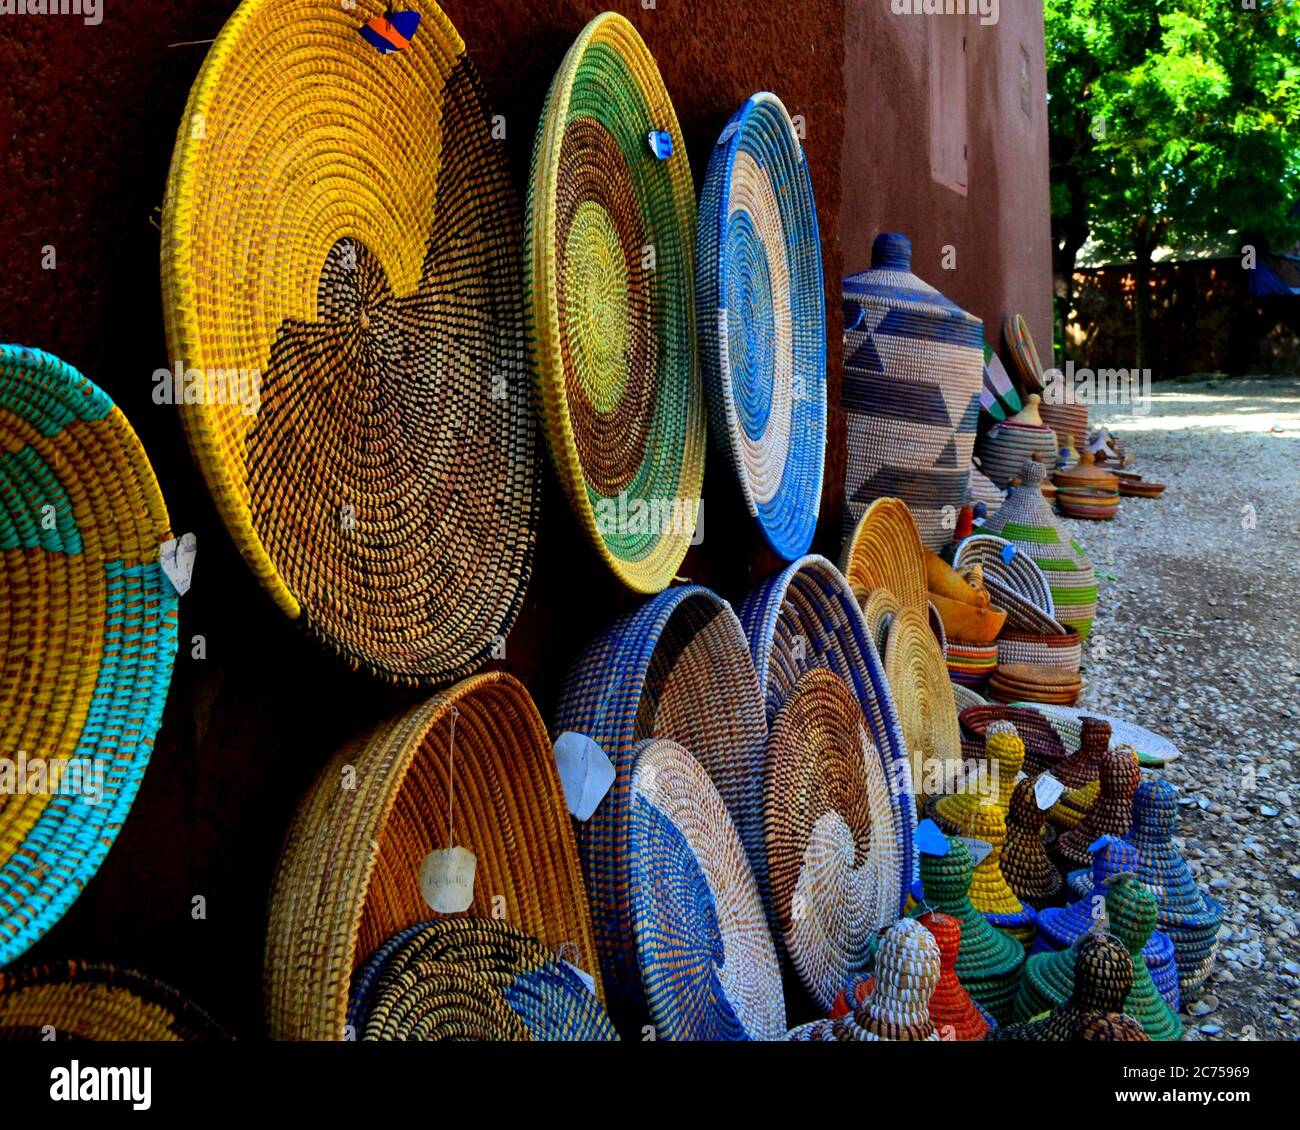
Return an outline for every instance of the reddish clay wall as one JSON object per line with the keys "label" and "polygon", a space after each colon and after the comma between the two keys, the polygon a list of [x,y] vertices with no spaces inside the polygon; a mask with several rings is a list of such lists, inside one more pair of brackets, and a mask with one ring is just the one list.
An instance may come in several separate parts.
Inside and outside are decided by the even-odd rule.
{"label": "reddish clay wall", "polygon": [[[845,143],[840,234],[848,274],[869,267],[872,241],[879,230],[903,232],[912,240],[915,272],[986,323],[986,338],[1002,351],[1001,323],[1007,313],[1025,314],[1045,365],[1050,364],[1052,332],[1048,138],[1042,5],[1031,0],[1001,0],[998,23],[983,27],[978,17],[895,15],[890,0],[846,0]],[[932,179],[930,160],[930,85],[928,36],[936,19],[961,19],[967,27],[968,193],[964,196]],[[1030,114],[1021,105],[1021,47],[1028,53]],[[943,247],[956,248],[956,269],[943,269]]]}

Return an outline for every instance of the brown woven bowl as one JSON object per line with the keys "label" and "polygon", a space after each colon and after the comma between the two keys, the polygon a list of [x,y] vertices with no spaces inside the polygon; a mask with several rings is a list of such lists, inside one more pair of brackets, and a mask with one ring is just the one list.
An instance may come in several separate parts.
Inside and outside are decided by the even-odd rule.
{"label": "brown woven bowl", "polygon": [[[478,857],[471,915],[500,918],[544,942],[596,979],[598,997],[602,995],[595,945],[572,826],[544,724],[525,688],[509,674],[489,673],[468,679],[346,745],[327,765],[301,805],[286,839],[273,889],[264,965],[268,1018],[272,1038],[336,1040],[344,1037],[350,978],[355,967],[392,935],[433,916],[420,891],[420,868],[429,853],[454,841]],[[453,835],[449,836],[449,782],[454,778]]]}

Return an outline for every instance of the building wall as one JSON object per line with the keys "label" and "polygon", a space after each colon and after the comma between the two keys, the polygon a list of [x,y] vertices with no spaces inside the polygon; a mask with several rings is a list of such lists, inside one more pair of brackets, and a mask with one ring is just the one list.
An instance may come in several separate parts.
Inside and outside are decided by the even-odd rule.
{"label": "building wall", "polygon": [[[103,25],[88,28],[75,19],[11,20],[0,40],[0,194],[0,339],[39,346],[79,366],[115,398],[138,430],[159,475],[176,531],[197,531],[200,549],[194,589],[182,602],[181,649],[163,726],[136,805],[106,863],[60,925],[29,954],[33,960],[78,957],[128,964],[175,983],[244,1036],[261,1032],[261,966],[267,892],[284,831],[306,787],[335,747],[416,698],[347,674],[298,633],[262,594],[228,539],[189,457],[175,413],[151,403],[152,371],[168,365],[160,295],[156,222],[176,128],[206,47],[182,44],[214,37],[236,0],[135,0],[106,6]],[[1041,115],[994,142],[997,106],[1020,112],[1011,63],[1022,37],[1034,53],[1041,96],[1041,19],[1012,18],[978,42],[970,86],[973,152],[970,202],[928,182],[923,27],[889,17],[886,0],[654,0],[465,0],[442,3],[464,37],[493,104],[507,118],[510,157],[521,196],[543,94],[566,49],[589,17],[612,7],[631,17],[658,60],[685,133],[698,188],[718,133],[735,107],[754,90],[773,89],[803,119],[820,220],[828,301],[830,441],[818,550],[836,556],[844,480],[839,287],[846,266],[865,266],[875,230],[894,227],[913,236],[920,272],[985,319],[1021,307],[1045,339],[1049,318],[1045,133]],[[589,553],[548,471],[535,573],[503,666],[524,678],[548,721],[577,648],[631,603]],[[684,564],[683,575],[711,585],[734,602],[777,566],[744,517],[715,457],[706,478],[706,539]],[[959,267],[949,278],[933,265],[944,242],[959,246]],[[58,270],[39,270],[43,246],[57,248]],[[191,659],[190,639],[206,638],[207,658]],[[196,896],[206,899],[206,918],[192,915]]]}
{"label": "building wall", "polygon": [[[1051,357],[1052,328],[1048,134],[1042,4],[1033,0],[1001,0],[998,23],[982,27],[978,17],[895,15],[890,0],[846,0],[845,141],[840,238],[848,274],[869,267],[872,241],[878,231],[900,231],[912,239],[915,272],[986,323],[986,338],[1003,351],[1000,328],[1007,313],[1025,314],[1045,365]],[[968,191],[965,197],[932,179],[930,152],[930,37],[934,19],[963,20],[967,28]],[[1021,107],[1021,48],[1028,55],[1029,115]],[[944,247],[956,249],[955,269],[943,269]]]}

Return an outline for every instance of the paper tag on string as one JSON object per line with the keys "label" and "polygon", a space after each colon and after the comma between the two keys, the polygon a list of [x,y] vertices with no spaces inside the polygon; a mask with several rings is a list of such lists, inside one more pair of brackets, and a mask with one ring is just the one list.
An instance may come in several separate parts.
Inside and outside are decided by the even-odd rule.
{"label": "paper tag on string", "polygon": [[163,543],[160,549],[160,562],[165,575],[178,595],[183,596],[190,590],[197,551],[197,539],[195,533],[186,533],[180,537]]}
{"label": "paper tag on string", "polygon": [[468,910],[472,904],[477,861],[473,852],[461,846],[434,850],[423,861],[420,871],[421,894],[431,909],[440,914],[458,913]]}
{"label": "paper tag on string", "polygon": [[968,847],[972,858],[972,865],[977,866],[992,854],[993,847],[989,842],[969,837],[960,837]]}
{"label": "paper tag on string", "polygon": [[1035,782],[1034,789],[1035,798],[1038,808],[1045,811],[1054,806],[1065,791],[1065,785],[1049,773],[1042,773]]}
{"label": "paper tag on string", "polygon": [[566,731],[560,735],[555,744],[554,753],[569,812],[576,819],[584,822],[589,819],[612,787],[616,774],[613,764],[599,745],[586,735]]}
{"label": "paper tag on string", "polygon": [[728,142],[738,131],[741,123],[733,121],[728,123],[724,128],[718,140],[717,144],[722,145]]}

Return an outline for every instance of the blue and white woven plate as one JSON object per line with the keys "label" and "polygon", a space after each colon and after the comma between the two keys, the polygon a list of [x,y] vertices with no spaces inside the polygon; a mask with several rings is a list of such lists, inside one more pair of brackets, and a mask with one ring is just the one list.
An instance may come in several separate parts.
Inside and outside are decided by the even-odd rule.
{"label": "blue and white woven plate", "polygon": [[697,239],[696,296],[701,355],[714,437],[730,459],[747,506],[773,550],[789,561],[805,554],[812,542],[819,511],[826,440],[826,338],[823,270],[816,208],[806,159],[787,110],[776,95],[759,92],[745,102],[730,119],[712,153],[701,200]]}

